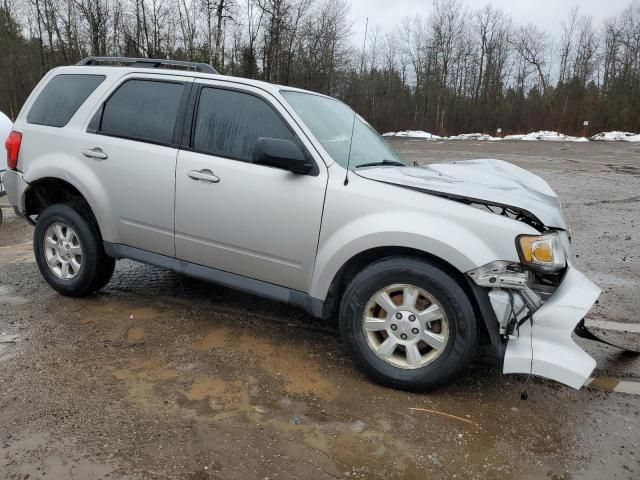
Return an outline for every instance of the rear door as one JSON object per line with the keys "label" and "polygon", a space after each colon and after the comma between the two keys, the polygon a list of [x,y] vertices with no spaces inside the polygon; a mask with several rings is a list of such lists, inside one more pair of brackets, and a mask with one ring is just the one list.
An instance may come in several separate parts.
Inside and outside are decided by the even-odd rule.
{"label": "rear door", "polygon": [[[195,117],[185,145],[179,154],[176,172],[176,208],[175,212],[176,255],[179,259],[287,287],[303,291],[307,289],[314,265],[327,180],[326,169],[299,128],[275,98],[260,89],[248,86],[230,86],[227,82],[203,81],[194,83],[193,98]],[[292,140],[304,149],[315,161],[317,168],[313,174],[301,175],[251,162],[255,141],[261,137]]]}
{"label": "rear door", "polygon": [[177,76],[133,74],[126,77],[113,88],[93,117],[83,138],[79,154],[83,156],[85,163],[99,179],[108,197],[104,203],[111,208],[110,216],[118,243],[173,257],[175,253],[174,234],[175,172],[182,117],[192,82],[190,78]]}

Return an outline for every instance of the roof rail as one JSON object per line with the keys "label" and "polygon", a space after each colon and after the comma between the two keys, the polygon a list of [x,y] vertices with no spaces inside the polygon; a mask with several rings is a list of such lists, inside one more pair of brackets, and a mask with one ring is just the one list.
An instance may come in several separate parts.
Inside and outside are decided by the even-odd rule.
{"label": "roof rail", "polygon": [[134,67],[159,68],[163,68],[180,67],[184,69],[204,73],[219,74],[210,64],[194,62],[172,60],[141,58],[117,57],[103,57],[89,56],[79,61],[76,65],[83,66],[100,65],[119,64]]}

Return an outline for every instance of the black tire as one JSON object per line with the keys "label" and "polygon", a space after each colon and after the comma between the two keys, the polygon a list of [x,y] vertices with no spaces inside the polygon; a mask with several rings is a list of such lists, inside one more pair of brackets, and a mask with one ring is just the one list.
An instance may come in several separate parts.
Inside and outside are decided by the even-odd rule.
{"label": "black tire", "polygon": [[[83,206],[76,204],[54,204],[45,209],[39,216],[34,231],[34,249],[37,265],[43,277],[51,287],[63,295],[74,297],[81,297],[89,295],[104,287],[110,281],[115,265],[115,259],[107,256],[104,250],[101,236],[97,227],[90,214],[83,211]],[[57,276],[47,264],[44,246],[45,233],[50,226],[58,221],[69,226],[76,232],[82,251],[82,260],[80,268],[74,278],[68,279],[63,279]]]}
{"label": "black tire", "polygon": [[[473,308],[465,292],[451,276],[433,265],[422,260],[409,257],[391,257],[379,261],[369,266],[356,275],[347,288],[341,302],[340,311],[340,328],[343,341],[347,347],[354,362],[370,379],[386,387],[416,392],[428,391],[449,383],[466,369],[474,357],[478,342],[478,327]],[[369,345],[363,327],[363,314],[369,299],[379,291],[392,284],[410,284],[422,289],[432,295],[440,304],[446,315],[448,325],[449,337],[441,354],[423,367],[408,369],[392,365],[380,357]]]}

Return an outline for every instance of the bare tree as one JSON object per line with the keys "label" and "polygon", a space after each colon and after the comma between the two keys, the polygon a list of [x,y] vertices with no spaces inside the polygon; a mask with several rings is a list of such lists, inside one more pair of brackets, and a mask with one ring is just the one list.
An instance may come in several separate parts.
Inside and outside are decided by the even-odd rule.
{"label": "bare tree", "polygon": [[514,38],[511,43],[519,55],[526,63],[534,68],[543,94],[547,92],[548,80],[548,74],[546,70],[548,65],[549,51],[550,47],[547,35],[533,24],[528,24],[518,29]]}
{"label": "bare tree", "polygon": [[494,5],[479,7],[469,0],[433,0],[426,17],[408,17],[389,32],[371,23],[362,49],[361,38],[353,39],[348,0],[0,0],[0,108],[14,115],[36,82],[51,67],[72,63],[87,55],[153,56],[204,61],[215,65],[221,72],[303,87],[339,97],[370,119],[376,127],[387,130],[416,128],[445,133],[502,129],[514,131],[555,128],[569,133],[580,132],[583,119],[589,119],[594,127],[640,131],[640,0],[630,0],[628,7],[600,25],[575,8],[562,23],[562,34],[556,43],[548,33],[533,25],[514,26],[510,17]]}

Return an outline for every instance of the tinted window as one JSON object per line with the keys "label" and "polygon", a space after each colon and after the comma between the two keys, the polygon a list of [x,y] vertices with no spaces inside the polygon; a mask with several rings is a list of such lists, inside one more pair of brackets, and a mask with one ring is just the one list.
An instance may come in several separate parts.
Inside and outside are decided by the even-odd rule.
{"label": "tinted window", "polygon": [[59,127],[64,127],[88,97],[104,80],[106,76],[98,75],[84,75],[62,74],[54,77],[48,82],[35,101],[27,116],[27,123]]}
{"label": "tinted window", "polygon": [[141,80],[129,80],[120,86],[111,96],[104,105],[99,131],[104,134],[158,143],[171,144],[173,139],[173,134],[184,87],[182,83],[175,83]]}
{"label": "tinted window", "polygon": [[255,96],[235,91],[210,88],[204,88],[201,92],[196,120],[193,144],[194,149],[198,151],[251,162],[253,152],[257,139],[261,137],[294,140],[294,136],[282,119],[266,102]]}

